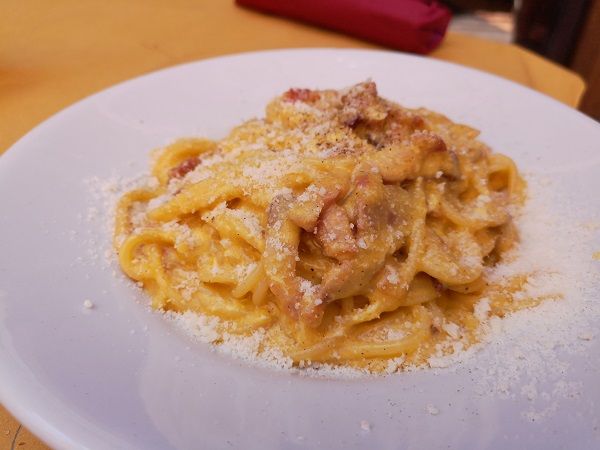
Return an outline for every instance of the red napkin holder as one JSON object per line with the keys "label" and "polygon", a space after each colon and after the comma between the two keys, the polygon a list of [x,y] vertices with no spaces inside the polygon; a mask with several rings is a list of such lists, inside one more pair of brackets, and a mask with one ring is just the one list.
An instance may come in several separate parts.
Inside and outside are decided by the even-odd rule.
{"label": "red napkin holder", "polygon": [[404,51],[421,54],[427,54],[438,46],[443,39],[451,18],[451,11],[445,6],[433,0],[235,0],[238,5],[339,31],[376,43]]}

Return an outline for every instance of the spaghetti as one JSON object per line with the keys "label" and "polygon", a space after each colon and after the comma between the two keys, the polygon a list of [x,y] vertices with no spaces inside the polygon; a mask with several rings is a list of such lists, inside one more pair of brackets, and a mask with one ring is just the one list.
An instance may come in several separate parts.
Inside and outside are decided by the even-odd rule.
{"label": "spaghetti", "polygon": [[125,193],[117,207],[115,241],[121,267],[128,276],[142,284],[156,309],[218,317],[218,333],[249,336],[258,331],[264,334],[260,351],[275,348],[301,366],[318,362],[383,371],[392,359],[399,366],[424,363],[429,356],[456,352],[476,341],[478,328],[487,314],[498,315],[539,302],[539,298],[517,303],[513,297],[527,277],[488,283],[489,274],[518,238],[512,219],[515,207],[523,200],[524,184],[512,160],[491,150],[477,139],[478,131],[426,109],[409,110],[379,96],[374,82],[364,82],[343,90],[292,89],[270,102],[264,118],[247,121],[218,142],[202,139],[182,139],[154,154],[151,183],[145,188]]}

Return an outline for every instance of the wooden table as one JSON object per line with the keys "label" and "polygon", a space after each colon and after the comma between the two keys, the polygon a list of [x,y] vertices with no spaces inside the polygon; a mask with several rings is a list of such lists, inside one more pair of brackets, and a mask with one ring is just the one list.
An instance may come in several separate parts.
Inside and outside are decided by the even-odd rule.
{"label": "wooden table", "polygon": [[[58,111],[87,96],[121,81],[152,71],[177,64],[215,56],[266,49],[318,47],[381,49],[381,47],[344,35],[237,7],[232,0],[107,0],[103,1],[83,0],[26,1],[0,0],[0,155],[31,129]],[[548,95],[572,107],[578,106],[585,88],[584,82],[575,74],[516,46],[497,43],[450,32],[430,57],[480,69],[510,79]],[[43,449],[48,448],[0,406],[0,448]]]}

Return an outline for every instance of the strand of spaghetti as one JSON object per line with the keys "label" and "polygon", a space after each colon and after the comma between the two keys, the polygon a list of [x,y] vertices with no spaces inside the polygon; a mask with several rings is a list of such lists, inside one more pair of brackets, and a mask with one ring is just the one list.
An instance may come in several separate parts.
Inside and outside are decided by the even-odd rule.
{"label": "strand of spaghetti", "polygon": [[234,288],[231,293],[233,297],[240,298],[252,291],[255,291],[260,282],[265,278],[264,264],[261,262],[236,286]]}
{"label": "strand of spaghetti", "polygon": [[130,233],[132,228],[132,219],[130,214],[130,210],[135,203],[147,202],[156,196],[156,192],[149,190],[142,190],[140,189],[131,191],[123,195],[117,204],[115,215],[115,230],[114,234],[115,240],[114,245],[118,247],[121,243],[116,241],[116,239],[122,239]]}
{"label": "strand of spaghetti", "polygon": [[137,259],[136,250],[140,247],[149,244],[160,244],[162,241],[173,246],[175,239],[171,234],[159,229],[146,229],[139,233],[129,235],[120,246],[118,255],[120,264],[127,275],[133,278],[142,277],[143,275],[140,271],[143,266],[135,264],[136,261],[143,261],[143,259]]}
{"label": "strand of spaghetti", "polygon": [[177,194],[170,200],[166,203],[152,210],[148,211],[148,219],[153,220],[166,222],[176,218],[182,215],[189,214],[204,210],[217,204],[239,197],[243,196],[243,189],[239,186],[229,183],[217,183],[212,179],[202,180],[186,188]]}
{"label": "strand of spaghetti", "polygon": [[[166,186],[172,176],[183,176],[188,171],[192,170],[199,161],[188,164],[188,167],[181,167],[182,164],[195,158],[204,153],[214,150],[216,147],[216,143],[208,139],[198,138],[191,139],[187,138],[177,140],[166,149],[162,149],[156,158],[152,168],[152,175],[158,180],[161,185]],[[183,169],[178,172],[177,168]]]}
{"label": "strand of spaghetti", "polygon": [[416,325],[416,329],[410,335],[405,338],[381,342],[363,342],[359,341],[343,342],[340,345],[337,352],[340,357],[346,359],[369,358],[387,358],[402,355],[416,351],[422,343],[429,340],[431,323],[430,317],[425,310],[415,307],[414,310],[412,320]]}
{"label": "strand of spaghetti", "polygon": [[508,179],[506,185],[507,192],[509,196],[518,195],[523,189],[523,185],[524,183],[521,177],[519,176],[517,166],[513,160],[502,154],[494,153],[489,156],[489,172],[491,177],[500,172],[505,172]]}

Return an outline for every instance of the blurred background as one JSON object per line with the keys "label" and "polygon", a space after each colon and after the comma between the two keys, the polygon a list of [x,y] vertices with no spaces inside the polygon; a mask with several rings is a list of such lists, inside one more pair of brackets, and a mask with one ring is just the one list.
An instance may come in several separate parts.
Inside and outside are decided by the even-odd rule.
{"label": "blurred background", "polygon": [[586,81],[587,89],[580,106],[581,111],[600,121],[600,0],[443,0],[453,11],[453,19],[448,29],[501,42],[517,44],[576,72]]}

